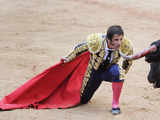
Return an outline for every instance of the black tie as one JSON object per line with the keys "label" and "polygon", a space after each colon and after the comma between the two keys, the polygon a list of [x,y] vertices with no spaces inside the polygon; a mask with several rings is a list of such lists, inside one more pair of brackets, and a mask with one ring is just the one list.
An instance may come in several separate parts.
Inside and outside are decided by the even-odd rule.
{"label": "black tie", "polygon": [[101,64],[99,68],[100,70],[105,71],[106,70],[108,65],[109,65],[111,59],[111,55],[112,51],[110,50],[108,50],[108,54],[106,58],[106,60],[104,60]]}
{"label": "black tie", "polygon": [[107,56],[105,61],[108,63],[110,63],[111,57],[111,55],[112,51],[110,50],[108,50],[108,56]]}

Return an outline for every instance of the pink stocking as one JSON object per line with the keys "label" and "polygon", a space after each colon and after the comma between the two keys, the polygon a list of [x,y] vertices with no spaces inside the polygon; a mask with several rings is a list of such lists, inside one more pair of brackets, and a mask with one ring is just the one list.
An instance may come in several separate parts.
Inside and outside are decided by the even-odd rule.
{"label": "pink stocking", "polygon": [[117,108],[119,104],[119,100],[121,92],[122,86],[123,86],[123,82],[112,82],[113,98],[112,107],[113,108]]}

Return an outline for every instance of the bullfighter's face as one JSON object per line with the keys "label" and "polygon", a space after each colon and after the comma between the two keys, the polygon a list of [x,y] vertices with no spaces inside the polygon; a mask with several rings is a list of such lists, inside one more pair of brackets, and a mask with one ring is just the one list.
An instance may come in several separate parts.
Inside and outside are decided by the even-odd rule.
{"label": "bullfighter's face", "polygon": [[110,48],[115,50],[119,50],[122,42],[123,36],[123,35],[114,34],[112,38],[112,40],[108,40],[109,49]]}

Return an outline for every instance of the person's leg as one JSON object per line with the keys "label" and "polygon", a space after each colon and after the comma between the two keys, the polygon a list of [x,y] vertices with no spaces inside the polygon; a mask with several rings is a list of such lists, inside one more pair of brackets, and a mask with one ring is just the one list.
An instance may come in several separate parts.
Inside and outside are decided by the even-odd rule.
{"label": "person's leg", "polygon": [[120,112],[119,103],[119,99],[120,97],[123,84],[123,80],[120,80],[120,76],[119,67],[117,64],[112,65],[107,71],[105,71],[104,75],[106,75],[106,77],[103,77],[105,81],[111,81],[112,83],[113,98],[112,103],[112,113],[115,114],[119,114]]}
{"label": "person's leg", "polygon": [[102,82],[102,81],[99,77],[99,75],[100,73],[94,70],[93,70],[89,80],[88,81],[86,86],[81,96],[81,103],[84,104],[88,103],[89,101],[92,97],[95,92],[99,87]]}
{"label": "person's leg", "polygon": [[113,95],[112,108],[118,108],[119,106],[119,99],[121,94],[121,90],[123,85],[123,82],[112,82],[112,87]]}

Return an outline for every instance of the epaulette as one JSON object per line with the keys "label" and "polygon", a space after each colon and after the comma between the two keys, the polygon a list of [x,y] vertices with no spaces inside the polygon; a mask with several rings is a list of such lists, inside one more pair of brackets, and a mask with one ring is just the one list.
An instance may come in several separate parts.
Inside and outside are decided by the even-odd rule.
{"label": "epaulette", "polygon": [[88,48],[91,53],[95,54],[99,52],[102,46],[103,40],[104,42],[105,37],[103,33],[95,33],[88,35],[87,40]]}
{"label": "epaulette", "polygon": [[132,48],[132,44],[130,40],[124,35],[120,49],[121,52],[124,53],[128,52],[128,50]]}

